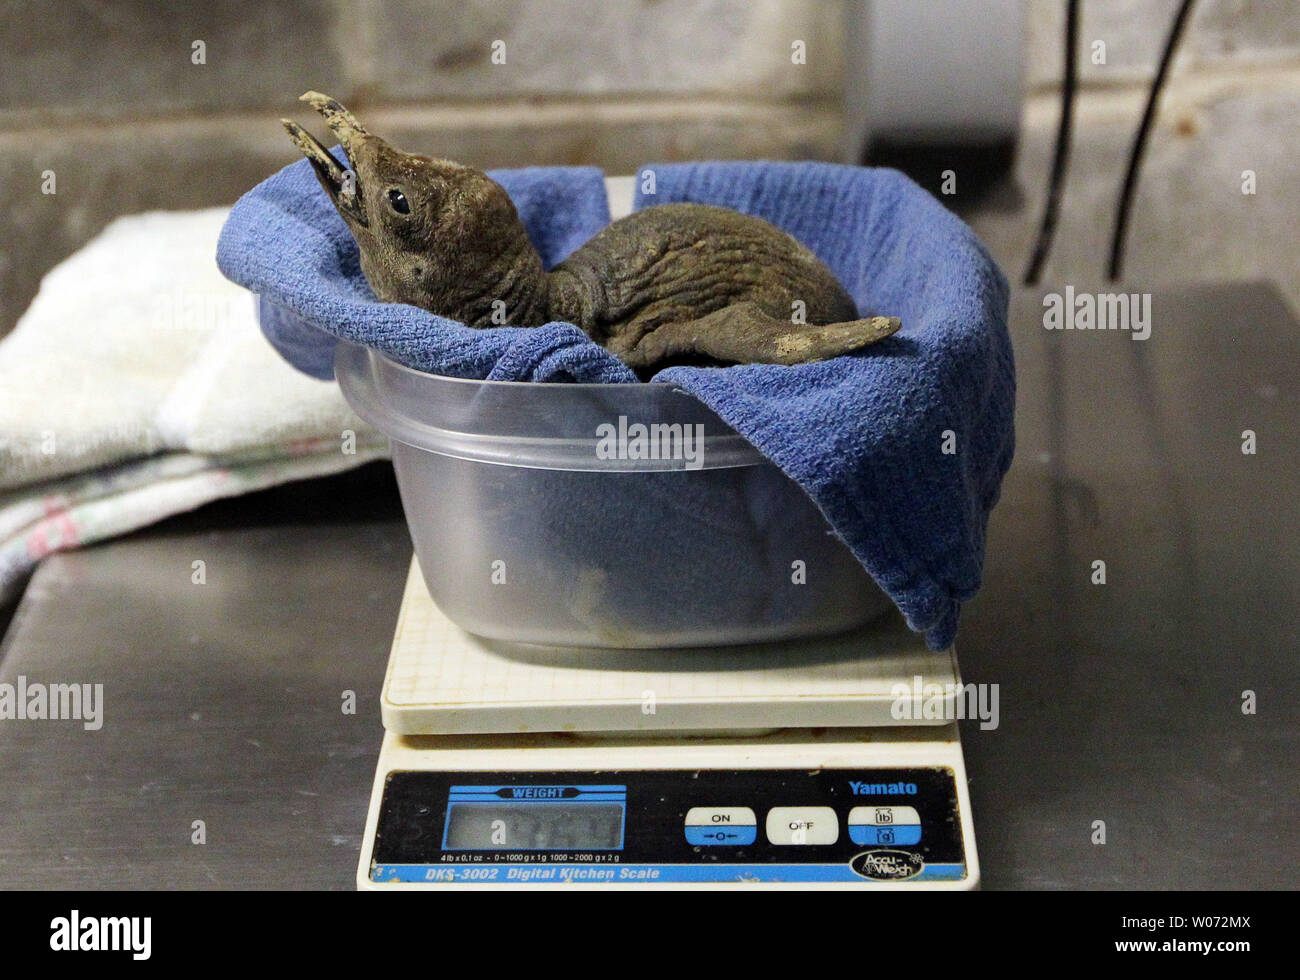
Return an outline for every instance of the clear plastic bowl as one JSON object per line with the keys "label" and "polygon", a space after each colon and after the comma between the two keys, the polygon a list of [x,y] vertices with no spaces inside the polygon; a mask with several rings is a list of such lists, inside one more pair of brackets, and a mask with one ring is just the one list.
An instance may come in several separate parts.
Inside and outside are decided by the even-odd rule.
{"label": "clear plastic bowl", "polygon": [[891,605],[802,490],[694,397],[668,384],[545,384],[471,381],[427,374],[400,365],[367,348],[340,343],[335,368],[343,393],[357,414],[390,437],[397,479],[420,567],[431,596],[451,620],[468,631],[488,638],[524,643],[626,648],[709,646],[779,640],[845,631],[872,619]]}

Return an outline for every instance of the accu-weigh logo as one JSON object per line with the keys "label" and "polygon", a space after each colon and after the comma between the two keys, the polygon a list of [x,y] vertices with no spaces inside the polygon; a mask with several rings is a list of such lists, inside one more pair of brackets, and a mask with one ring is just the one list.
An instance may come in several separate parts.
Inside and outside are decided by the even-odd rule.
{"label": "accu-weigh logo", "polygon": [[882,849],[876,849],[858,853],[850,861],[850,868],[861,877],[882,881],[901,880],[911,878],[919,874],[923,867],[920,855],[900,850]]}

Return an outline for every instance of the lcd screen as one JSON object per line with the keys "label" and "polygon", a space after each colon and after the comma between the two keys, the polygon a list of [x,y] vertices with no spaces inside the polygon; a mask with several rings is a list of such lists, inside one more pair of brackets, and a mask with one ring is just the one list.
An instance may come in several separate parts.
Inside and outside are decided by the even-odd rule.
{"label": "lcd screen", "polygon": [[443,848],[449,850],[615,850],[622,847],[624,816],[624,803],[586,802],[505,802],[501,803],[451,803],[448,808]]}

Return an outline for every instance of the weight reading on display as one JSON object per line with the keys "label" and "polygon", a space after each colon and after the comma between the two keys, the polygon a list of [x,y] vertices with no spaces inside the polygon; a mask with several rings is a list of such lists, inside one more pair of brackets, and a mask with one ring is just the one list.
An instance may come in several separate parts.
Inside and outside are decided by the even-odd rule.
{"label": "weight reading on display", "polygon": [[616,850],[622,848],[625,817],[626,786],[490,786],[453,786],[449,789],[443,847],[444,851],[512,849],[519,850]]}

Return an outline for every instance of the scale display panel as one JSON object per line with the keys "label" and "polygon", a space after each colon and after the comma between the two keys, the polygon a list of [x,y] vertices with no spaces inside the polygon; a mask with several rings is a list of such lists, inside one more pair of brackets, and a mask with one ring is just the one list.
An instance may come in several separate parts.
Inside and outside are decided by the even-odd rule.
{"label": "scale display panel", "polygon": [[584,850],[618,850],[622,849],[627,787],[620,785],[453,785],[448,792],[442,851]]}
{"label": "scale display panel", "polygon": [[967,878],[954,772],[942,766],[887,769],[751,769],[486,772],[392,771],[386,777],[367,877],[373,882],[523,884],[685,882],[955,882]]}

